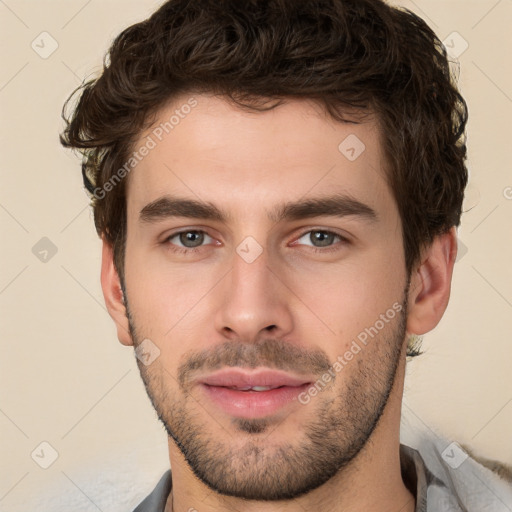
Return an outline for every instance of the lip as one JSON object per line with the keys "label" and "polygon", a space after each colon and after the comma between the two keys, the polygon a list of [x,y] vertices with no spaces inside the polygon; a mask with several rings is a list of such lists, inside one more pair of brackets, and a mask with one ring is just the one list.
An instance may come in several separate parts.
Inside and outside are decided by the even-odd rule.
{"label": "lip", "polygon": [[[275,414],[284,408],[289,407],[294,403],[298,405],[297,396],[311,385],[313,378],[299,377],[281,371],[269,370],[263,370],[248,372],[241,369],[227,369],[209,375],[197,381],[201,390],[214,407],[219,408],[228,415],[246,419],[263,417]],[[266,391],[240,390],[231,388],[245,388],[251,386],[268,386],[274,388]]]}
{"label": "lip", "polygon": [[312,381],[312,378],[294,376],[282,371],[265,369],[250,372],[239,369],[230,368],[219,371],[199,379],[201,383],[211,386],[230,387],[236,387],[241,388],[251,386],[265,386],[278,387],[282,386],[297,387]]}

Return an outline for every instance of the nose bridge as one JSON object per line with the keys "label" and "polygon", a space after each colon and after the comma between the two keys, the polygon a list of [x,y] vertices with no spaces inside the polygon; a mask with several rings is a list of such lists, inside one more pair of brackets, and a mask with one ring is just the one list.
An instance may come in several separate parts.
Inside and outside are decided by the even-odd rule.
{"label": "nose bridge", "polygon": [[239,299],[241,304],[246,301],[249,303],[265,302],[265,292],[269,290],[271,285],[270,280],[271,273],[268,267],[268,256],[264,251],[253,260],[247,259],[240,255],[241,249],[239,249],[233,258],[231,277],[231,294]]}
{"label": "nose bridge", "polygon": [[216,327],[225,335],[229,335],[247,341],[254,341],[263,330],[272,331],[274,335],[282,336],[292,328],[292,319],[288,307],[285,290],[269,266],[268,254],[262,247],[259,251],[251,240],[247,240],[239,245],[233,255],[231,271],[225,280],[217,308]]}

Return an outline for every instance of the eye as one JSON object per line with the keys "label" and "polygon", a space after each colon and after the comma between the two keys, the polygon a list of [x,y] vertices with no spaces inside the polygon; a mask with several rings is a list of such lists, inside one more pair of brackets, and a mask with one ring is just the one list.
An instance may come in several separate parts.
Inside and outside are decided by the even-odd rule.
{"label": "eye", "polygon": [[331,247],[337,242],[348,242],[348,240],[340,235],[336,233],[326,230],[310,230],[303,234],[294,244],[299,244],[308,245],[315,248]]}
{"label": "eye", "polygon": [[165,242],[187,249],[192,249],[202,246],[205,242],[210,243],[214,240],[203,231],[197,230],[188,230],[186,231],[178,232],[166,238]]}

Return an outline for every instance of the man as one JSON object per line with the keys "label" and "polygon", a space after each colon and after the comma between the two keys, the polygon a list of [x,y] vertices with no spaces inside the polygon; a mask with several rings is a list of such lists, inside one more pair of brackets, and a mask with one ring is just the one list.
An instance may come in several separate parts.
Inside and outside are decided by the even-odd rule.
{"label": "man", "polygon": [[101,77],[84,85],[61,141],[84,152],[83,181],[91,194],[97,231],[104,240],[101,279],[106,304],[122,344],[134,347],[147,392],[168,434],[171,469],[136,511],[404,511],[475,510],[498,502],[462,494],[444,465],[429,463],[413,448],[400,444],[400,419],[406,357],[419,354],[413,340],[437,326],[448,304],[464,188],[467,182],[465,134],[466,104],[452,82],[444,48],[428,26],[413,14],[376,0],[253,0],[245,2],[204,0],[169,0],[149,19],[126,29],[114,40]]}

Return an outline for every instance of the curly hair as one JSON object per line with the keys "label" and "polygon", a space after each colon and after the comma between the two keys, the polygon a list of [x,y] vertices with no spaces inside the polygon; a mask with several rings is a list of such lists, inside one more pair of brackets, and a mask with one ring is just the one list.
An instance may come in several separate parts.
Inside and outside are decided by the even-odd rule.
{"label": "curly hair", "polygon": [[[342,122],[347,110],[375,114],[380,128],[386,160],[386,178],[401,217],[406,268],[409,273],[419,259],[422,248],[430,245],[435,237],[459,225],[464,191],[467,181],[465,131],[467,107],[452,77],[445,48],[435,34],[422,19],[406,9],[393,7],[380,0],[168,0],[148,19],[127,28],[117,36],[106,55],[101,75],[79,87],[68,99],[63,109],[66,126],[60,139],[64,146],[80,150],[84,156],[82,170],[85,185],[91,196],[97,233],[113,246],[115,266],[122,279],[126,230],[126,188],[124,179],[100,198],[94,191],[103,188],[124,164],[142,130],[151,125],[160,108],[179,95],[192,92],[217,94],[244,109],[262,111],[274,108],[287,99],[306,98],[317,101],[333,119]],[[70,116],[66,115],[70,102],[79,93]]]}

